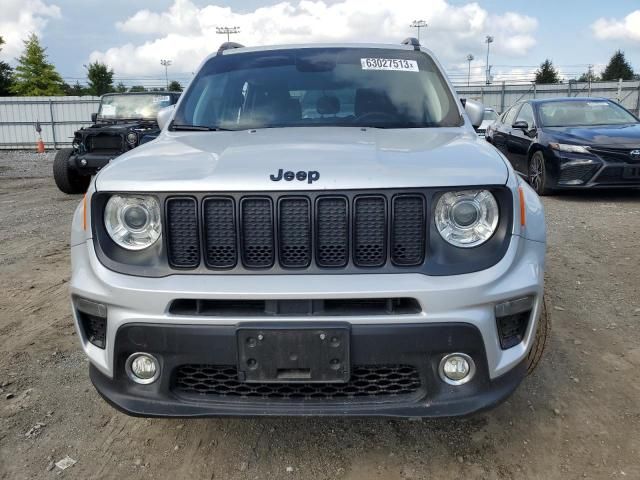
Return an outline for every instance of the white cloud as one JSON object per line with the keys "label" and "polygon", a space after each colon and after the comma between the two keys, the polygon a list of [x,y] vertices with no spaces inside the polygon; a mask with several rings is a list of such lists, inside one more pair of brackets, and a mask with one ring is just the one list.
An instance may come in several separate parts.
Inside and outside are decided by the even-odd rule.
{"label": "white cloud", "polygon": [[593,23],[591,27],[596,37],[600,39],[611,40],[618,40],[629,41],[635,43],[640,43],[640,10],[635,10],[622,19],[608,18],[600,18]]}
{"label": "white cloud", "polygon": [[492,15],[476,3],[453,5],[446,0],[340,0],[329,2],[318,0],[304,0],[268,5],[249,12],[241,12],[232,8],[210,5],[200,8],[188,0],[175,0],[168,10],[161,12],[141,10],[116,25],[118,29],[129,34],[139,34],[150,39],[93,52],[89,61],[102,61],[113,67],[118,75],[145,74],[160,71],[159,59],[173,59],[173,72],[190,72],[225,39],[216,33],[216,26],[228,25],[240,27],[241,33],[232,38],[246,45],[262,45],[316,42],[385,42],[396,43],[408,36],[417,34],[408,27],[412,20],[418,18],[426,20],[429,26],[422,34],[423,43],[432,47],[443,61],[455,61],[465,57],[470,51],[481,55],[485,34],[491,34],[496,38],[491,48],[493,52],[513,56],[523,56],[535,43],[534,33],[537,27],[537,19],[516,13]]}
{"label": "white cloud", "polygon": [[43,29],[51,18],[61,18],[61,13],[60,8],[56,5],[40,0],[2,0],[2,4],[0,8],[0,34],[6,42],[2,49],[1,58],[10,61],[20,54],[23,48],[23,40],[31,33],[40,34]]}

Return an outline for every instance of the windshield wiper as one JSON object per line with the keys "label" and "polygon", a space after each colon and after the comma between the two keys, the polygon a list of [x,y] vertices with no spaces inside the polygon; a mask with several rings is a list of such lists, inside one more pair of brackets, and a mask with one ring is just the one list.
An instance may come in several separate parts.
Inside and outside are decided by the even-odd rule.
{"label": "windshield wiper", "polygon": [[170,126],[170,130],[175,131],[234,131],[236,130],[213,126],[192,125],[184,124],[178,124],[172,123]]}

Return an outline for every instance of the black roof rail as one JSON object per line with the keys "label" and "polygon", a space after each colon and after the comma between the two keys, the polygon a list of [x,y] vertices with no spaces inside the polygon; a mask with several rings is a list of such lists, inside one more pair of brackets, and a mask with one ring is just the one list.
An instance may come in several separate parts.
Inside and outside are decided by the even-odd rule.
{"label": "black roof rail", "polygon": [[217,52],[217,55],[220,55],[226,50],[234,49],[239,48],[244,48],[244,45],[234,42],[223,42],[225,43],[221,44]]}
{"label": "black roof rail", "polygon": [[421,45],[418,39],[414,37],[409,37],[407,38],[401,42],[403,46],[404,45],[410,45],[414,47],[414,50],[419,50]]}

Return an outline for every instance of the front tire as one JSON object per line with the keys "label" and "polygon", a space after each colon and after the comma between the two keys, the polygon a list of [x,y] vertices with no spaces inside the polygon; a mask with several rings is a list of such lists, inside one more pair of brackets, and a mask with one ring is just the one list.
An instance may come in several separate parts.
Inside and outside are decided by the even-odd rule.
{"label": "front tire", "polygon": [[60,149],[56,154],[53,165],[53,174],[56,185],[63,192],[69,194],[76,194],[85,193],[90,183],[90,176],[84,176],[71,169],[69,163],[70,158],[73,153],[73,149]]}
{"label": "front tire", "polygon": [[533,189],[537,192],[538,195],[542,196],[550,194],[552,190],[549,186],[549,180],[546,168],[543,152],[537,151],[531,157],[528,164],[528,180]]}
{"label": "front tire", "polygon": [[527,357],[527,375],[530,375],[537,367],[543,355],[551,329],[551,322],[547,313],[546,302],[544,298],[543,299],[538,324],[532,346]]}

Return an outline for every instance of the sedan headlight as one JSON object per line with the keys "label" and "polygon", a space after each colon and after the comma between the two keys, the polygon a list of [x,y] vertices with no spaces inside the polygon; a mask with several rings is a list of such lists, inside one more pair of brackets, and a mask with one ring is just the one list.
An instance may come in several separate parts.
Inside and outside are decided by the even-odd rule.
{"label": "sedan headlight", "polygon": [[497,202],[492,193],[487,190],[466,190],[460,191],[448,192],[442,195],[437,203],[435,213],[435,221],[438,230],[443,239],[452,245],[459,247],[473,247],[481,245],[491,238],[497,228],[499,216],[499,210]]}
{"label": "sedan headlight", "polygon": [[145,196],[113,195],[107,202],[104,214],[104,221],[107,232],[116,244],[128,250],[142,250],[152,245],[157,241],[161,233],[160,208],[156,197]]}
{"label": "sedan headlight", "polygon": [[550,148],[558,151],[574,153],[590,153],[589,147],[584,146],[567,144],[555,143],[549,143]]}

